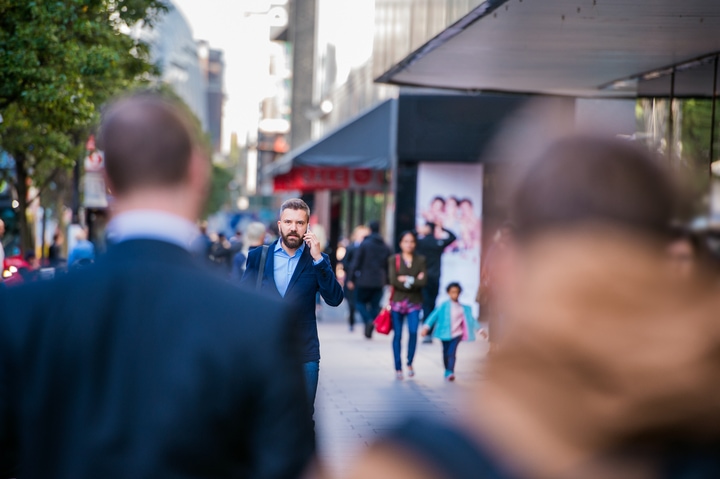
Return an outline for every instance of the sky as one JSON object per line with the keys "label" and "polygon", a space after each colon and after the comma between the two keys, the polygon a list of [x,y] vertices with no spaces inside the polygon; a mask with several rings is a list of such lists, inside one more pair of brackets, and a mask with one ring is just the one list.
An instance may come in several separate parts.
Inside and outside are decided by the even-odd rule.
{"label": "sky", "polygon": [[[226,101],[224,108],[222,147],[223,153],[229,150],[231,132],[238,132],[240,144],[245,144],[247,132],[257,132],[259,111],[259,105],[264,96],[271,94],[274,82],[269,73],[270,48],[268,18],[265,14],[270,8],[270,4],[282,4],[283,0],[199,0],[172,0],[182,13],[189,24],[195,39],[208,41],[211,48],[223,50],[225,61],[225,83]],[[351,69],[365,63],[372,54],[374,18],[374,0],[318,0],[319,11],[317,43],[320,54],[325,51],[327,44],[333,44],[337,55],[337,82],[344,82]]]}
{"label": "sky", "polygon": [[267,1],[251,0],[172,0],[182,13],[190,25],[195,39],[208,41],[211,48],[223,50],[225,62],[225,85],[226,101],[224,107],[222,142],[222,151],[226,153],[229,149],[231,132],[239,132],[240,142],[244,143],[244,132],[257,130],[258,106],[270,80],[268,70],[268,31],[264,25],[263,17],[257,14],[246,14],[246,11],[267,11]]}

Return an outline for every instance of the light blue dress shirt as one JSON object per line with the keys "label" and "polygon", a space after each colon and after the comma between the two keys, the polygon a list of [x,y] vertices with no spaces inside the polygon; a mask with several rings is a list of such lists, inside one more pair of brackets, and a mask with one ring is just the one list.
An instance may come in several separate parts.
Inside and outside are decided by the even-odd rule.
{"label": "light blue dress shirt", "polygon": [[[303,242],[300,247],[296,250],[294,255],[290,256],[282,247],[282,240],[278,240],[275,247],[274,254],[274,278],[277,290],[283,298],[287,291],[288,286],[298,264],[301,256],[305,248],[306,244]],[[313,260],[313,264],[316,265],[323,261],[323,257],[319,260]]]}

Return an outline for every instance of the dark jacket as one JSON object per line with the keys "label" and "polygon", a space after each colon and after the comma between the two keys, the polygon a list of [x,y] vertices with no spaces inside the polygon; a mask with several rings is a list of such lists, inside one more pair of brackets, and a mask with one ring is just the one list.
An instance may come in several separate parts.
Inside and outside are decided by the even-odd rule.
{"label": "dark jacket", "polygon": [[196,266],[191,254],[176,245],[154,240],[129,240],[113,246],[94,265],[51,281],[0,290],[0,478],[141,478],[239,477],[286,478],[299,476],[313,453],[312,430],[296,336],[289,320],[289,312],[281,302],[248,294]]}
{"label": "dark jacket", "polygon": [[456,236],[451,231],[443,228],[443,231],[447,233],[449,237],[442,239],[435,238],[434,234],[435,224],[429,224],[432,230],[430,234],[418,239],[416,249],[417,253],[425,256],[426,260],[427,274],[429,278],[439,279],[441,272],[441,257],[445,248],[456,240]]}
{"label": "dark jacket", "polygon": [[[313,265],[313,260],[308,247],[304,249],[296,268],[291,278],[284,299],[277,290],[274,278],[274,252],[277,240],[269,246],[261,287],[269,296],[286,301],[290,305],[291,317],[299,325],[302,362],[316,361],[320,359],[319,343],[315,310],[316,304],[316,295],[318,291],[329,306],[337,306],[343,301],[343,292],[332,271],[328,256],[323,254],[323,261],[317,265]],[[263,248],[256,248],[248,252],[248,261],[241,283],[245,288],[254,289],[259,271],[260,258]]]}
{"label": "dark jacket", "polygon": [[[410,303],[417,304],[423,304],[422,288],[427,284],[426,260],[423,255],[414,254],[412,263],[409,269],[401,257],[399,270],[396,270],[396,255],[391,256],[387,261],[390,274],[390,283],[394,289],[392,302],[401,302],[407,299]],[[402,275],[407,275],[415,277],[414,283],[408,288],[396,278]],[[423,278],[419,280],[420,273],[424,273]]]}
{"label": "dark jacket", "polygon": [[391,250],[385,243],[382,237],[377,233],[373,233],[365,238],[354,253],[353,258],[348,277],[353,281],[355,287],[364,288],[381,288],[388,283],[387,266],[387,259],[391,254]]}

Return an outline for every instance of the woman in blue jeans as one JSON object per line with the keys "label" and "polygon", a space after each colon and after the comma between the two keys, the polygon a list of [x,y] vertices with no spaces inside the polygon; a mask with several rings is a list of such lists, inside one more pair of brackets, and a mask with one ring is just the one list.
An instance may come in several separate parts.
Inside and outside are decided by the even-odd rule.
{"label": "woman in blue jeans", "polygon": [[399,381],[404,378],[401,363],[401,343],[404,318],[408,319],[408,332],[407,361],[408,377],[414,377],[414,371],[412,366],[417,342],[417,334],[419,323],[419,316],[423,303],[422,290],[427,281],[426,272],[426,261],[424,256],[415,254],[417,239],[413,232],[408,231],[401,234],[400,245],[401,253],[391,256],[388,260],[390,283],[393,288],[393,293],[390,300],[392,321],[394,333],[393,342],[393,349],[396,377]]}

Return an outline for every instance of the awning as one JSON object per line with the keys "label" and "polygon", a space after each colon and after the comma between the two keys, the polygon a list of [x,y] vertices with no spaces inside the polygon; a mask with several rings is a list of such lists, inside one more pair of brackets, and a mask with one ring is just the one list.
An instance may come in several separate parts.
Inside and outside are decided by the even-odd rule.
{"label": "awning", "polygon": [[379,104],[329,133],[320,139],[293,150],[263,168],[262,173],[265,178],[288,173],[294,165],[317,167],[325,167],[355,169],[385,170],[391,168],[395,148],[396,100],[390,99]]}
{"label": "awning", "polygon": [[[720,51],[720,1],[698,0],[602,0],[593,1],[560,0],[488,0],[381,76],[377,81],[394,84],[479,91],[518,92],[587,97],[634,97],[638,92],[638,80],[649,79],[665,68],[685,63]],[[708,89],[704,84],[699,95],[704,96]],[[684,95],[692,95],[694,91],[684,91]]]}
{"label": "awning", "polygon": [[382,192],[386,187],[386,171],[366,169],[356,169],[324,167],[295,166],[287,173],[275,176],[273,180],[273,188],[275,192],[284,191],[305,191],[328,190],[340,191],[344,190],[378,192]]}

